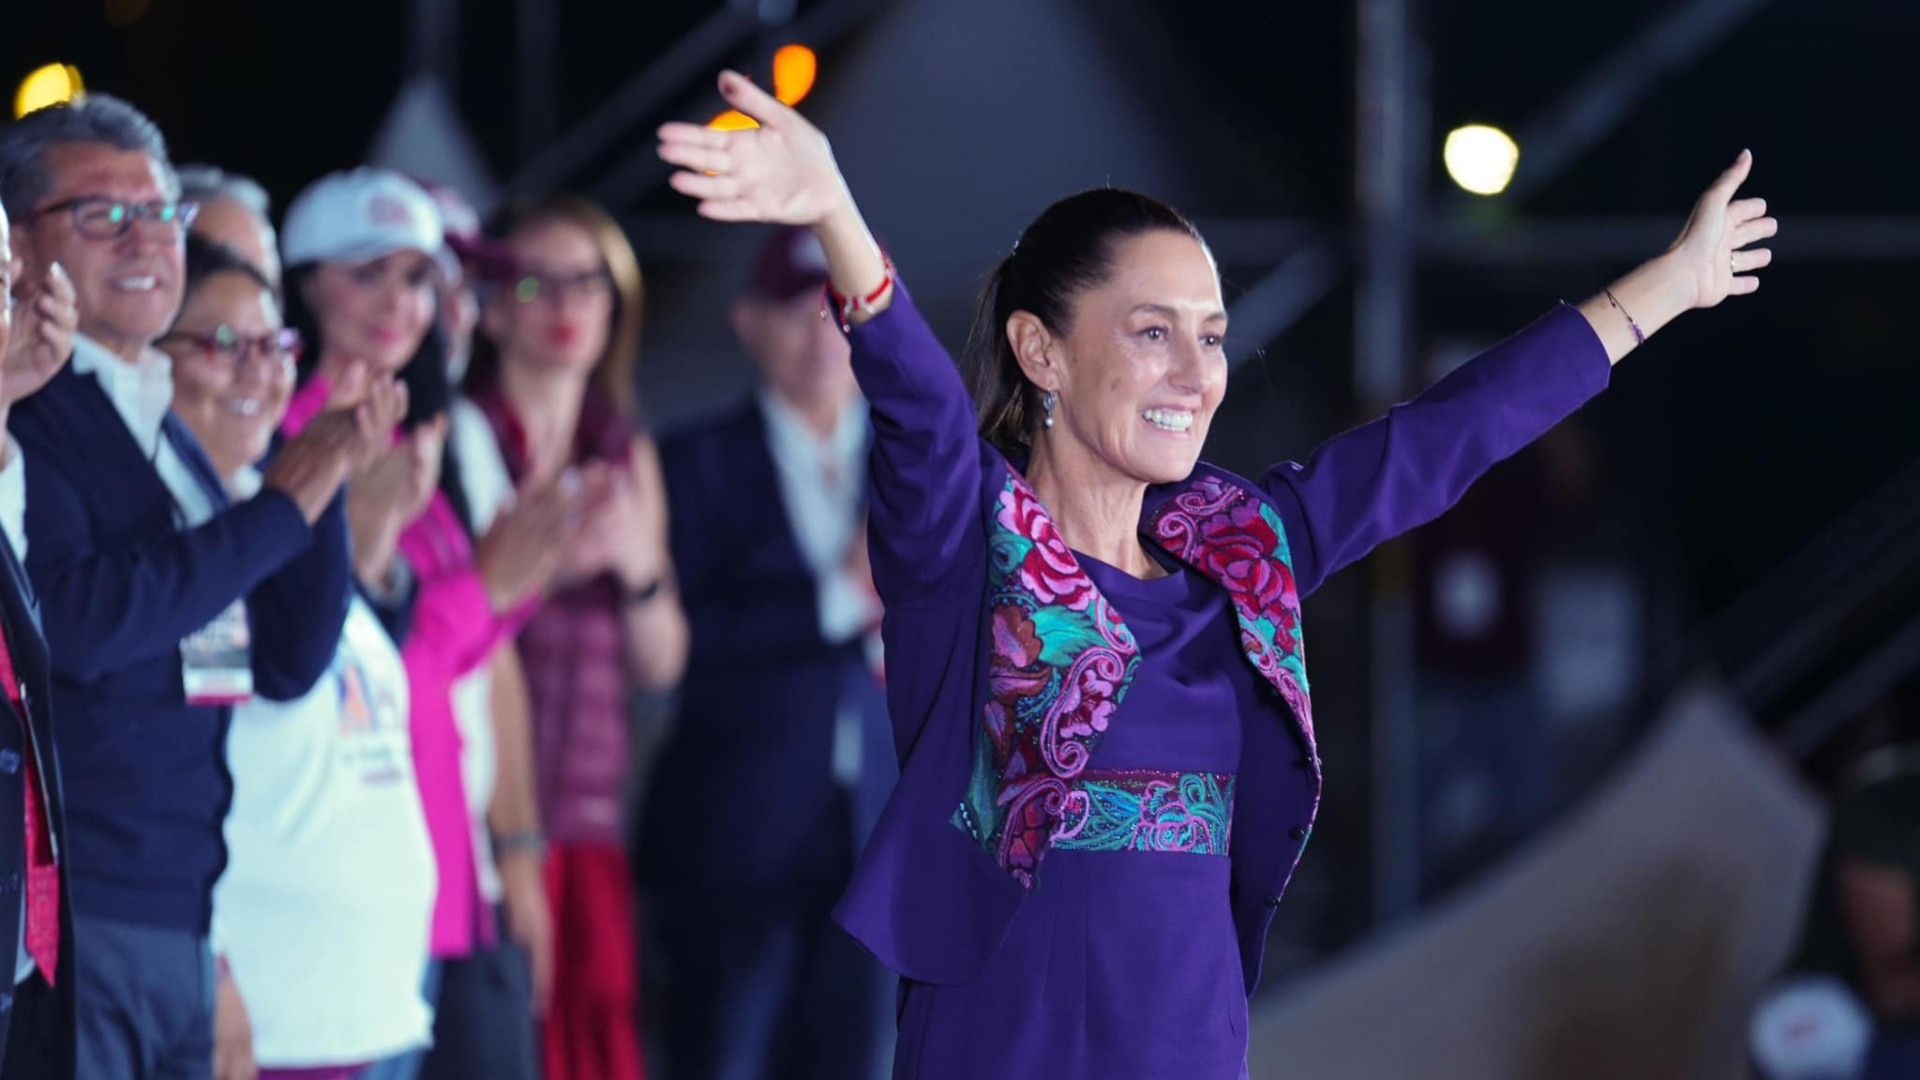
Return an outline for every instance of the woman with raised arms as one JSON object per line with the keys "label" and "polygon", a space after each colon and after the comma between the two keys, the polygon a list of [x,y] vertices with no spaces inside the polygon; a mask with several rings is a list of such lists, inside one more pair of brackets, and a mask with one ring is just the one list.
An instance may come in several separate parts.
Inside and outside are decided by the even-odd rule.
{"label": "woman with raised arms", "polygon": [[742,76],[722,74],[721,94],[762,126],[730,133],[677,123],[661,128],[659,152],[704,217],[812,227],[828,255],[834,315],[849,330],[856,374],[873,411],[870,544],[874,580],[884,603],[888,691],[902,776],[837,914],[844,927],[904,978],[895,1076],[915,1080],[1098,1077],[1228,1080],[1246,1075],[1246,1002],[1258,979],[1267,928],[1313,824],[1321,787],[1299,613],[1300,599],[1379,544],[1445,512],[1485,470],[1525,446],[1607,387],[1611,367],[1675,317],[1754,290],[1776,225],[1761,200],[1734,198],[1752,165],[1746,152],[1701,196],[1675,244],[1576,307],[1562,304],[1389,414],[1249,481],[1198,460],[1227,383],[1227,316],[1214,260],[1191,222],[1153,198],[1110,188],[1079,193],[1047,207],[991,276],[965,357],[958,368],[930,331],[863,221],[821,132]]}

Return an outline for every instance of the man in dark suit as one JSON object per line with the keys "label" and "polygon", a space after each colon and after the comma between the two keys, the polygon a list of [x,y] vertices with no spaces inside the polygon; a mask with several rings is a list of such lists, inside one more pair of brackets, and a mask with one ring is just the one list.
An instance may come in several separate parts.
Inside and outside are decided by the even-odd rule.
{"label": "man in dark suit", "polygon": [[48,661],[30,587],[18,557],[23,546],[24,465],[5,427],[13,403],[37,390],[69,357],[76,318],[73,287],[57,265],[47,267],[38,281],[27,281],[11,249],[9,221],[0,210],[0,694],[6,705],[0,714],[0,944],[0,953],[13,959],[0,976],[0,1036],[0,1077],[69,1078],[74,1076],[74,1012],[72,932],[63,854],[65,823],[54,731],[49,712]]}
{"label": "man in dark suit", "polygon": [[740,406],[662,442],[673,554],[693,639],[677,725],[650,781],[638,868],[652,904],[653,958],[667,974],[666,1043],[673,1075],[688,1080],[873,1077],[882,1059],[892,1004],[890,977],[829,918],[895,776],[875,632],[879,613],[866,564],[864,497],[868,427],[842,335],[821,314],[825,259],[809,233],[784,229],[769,238],[733,311],[734,328],[760,368],[761,387]]}
{"label": "man in dark suit", "polygon": [[171,362],[152,345],[174,321],[182,298],[184,234],[195,207],[181,201],[163,137],[147,117],[108,94],[34,112],[0,130],[0,201],[14,222],[15,245],[31,275],[62,265],[74,285],[78,320],[72,359],[11,413],[9,427],[25,466],[25,563],[50,654],[48,687],[61,727],[75,931],[85,958],[75,975],[77,1068],[87,1078],[191,1080],[211,1077],[217,969],[210,942],[212,887],[225,862],[223,823],[232,789],[223,751],[232,705],[254,693],[281,701],[303,695],[332,662],[347,608],[351,563],[339,491],[349,471],[387,443],[394,417],[327,415],[278,450],[255,497],[232,502],[193,435],[171,413]]}

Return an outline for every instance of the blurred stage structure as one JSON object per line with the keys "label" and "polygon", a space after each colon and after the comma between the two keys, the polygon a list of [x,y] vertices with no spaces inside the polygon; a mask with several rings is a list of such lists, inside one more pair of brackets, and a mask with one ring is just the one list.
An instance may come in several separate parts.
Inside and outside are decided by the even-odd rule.
{"label": "blurred stage structure", "polygon": [[1744,1075],[1747,1013],[1783,958],[1799,925],[1799,886],[1815,864],[1825,813],[1753,731],[1751,719],[1725,690],[1704,679],[1682,691],[1635,755],[1584,807],[1540,836],[1528,850],[1403,928],[1356,947],[1257,1005],[1252,1022],[1252,1077],[1312,1076],[1332,1080],[1420,1077],[1424,1080],[1733,1080]]}

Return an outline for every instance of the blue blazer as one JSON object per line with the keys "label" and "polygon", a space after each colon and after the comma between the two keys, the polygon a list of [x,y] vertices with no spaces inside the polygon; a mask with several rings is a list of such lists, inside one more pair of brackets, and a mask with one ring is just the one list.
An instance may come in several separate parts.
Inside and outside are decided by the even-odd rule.
{"label": "blue blazer", "polygon": [[[645,801],[638,869],[644,883],[657,893],[722,884],[759,887],[842,881],[897,776],[883,692],[867,663],[861,639],[830,643],[820,633],[816,583],[789,525],[761,407],[754,400],[662,441],[661,458],[670,507],[671,548],[692,635],[677,725],[653,770]],[[843,812],[831,765],[836,716],[842,701],[852,702],[861,720],[862,770]]]}
{"label": "blue blazer", "polygon": [[[75,937],[72,926],[65,823],[59,759],[51,713],[48,657],[30,584],[9,543],[0,542],[0,624],[20,687],[21,707],[32,736],[30,745],[18,713],[0,693],[0,823],[10,823],[0,829],[0,943],[19,942],[22,894],[27,868],[23,829],[14,823],[24,822],[26,763],[35,753],[47,822],[62,874],[61,943],[59,966],[54,983],[58,1031],[51,1036],[65,1062],[58,1075],[73,1076]],[[13,980],[17,959],[9,946],[0,949],[8,959],[0,973],[0,1046],[4,1046],[12,1018]]]}
{"label": "blue blazer", "polygon": [[169,414],[162,433],[202,485],[218,512],[203,526],[180,528],[171,494],[95,378],[67,368],[13,410],[10,428],[26,455],[27,573],[41,606],[41,622],[52,659],[51,698],[60,722],[75,911],[81,914],[206,934],[210,923],[212,886],[226,864],[222,827],[232,791],[223,753],[230,708],[186,704],[178,643],[241,597],[248,603],[255,693],[280,701],[309,690],[331,662],[346,615],[352,577],[343,507],[338,498],[311,528],[290,498],[272,490],[230,506],[213,467],[189,431]]}

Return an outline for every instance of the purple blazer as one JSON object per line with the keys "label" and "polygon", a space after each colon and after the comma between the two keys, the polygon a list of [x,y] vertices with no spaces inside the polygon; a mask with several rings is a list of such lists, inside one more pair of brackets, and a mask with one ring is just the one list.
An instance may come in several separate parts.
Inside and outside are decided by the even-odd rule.
{"label": "purple blazer", "polygon": [[[1072,684],[1102,698],[1099,715],[1077,725],[1087,757],[1097,757],[1097,730],[1128,721],[1124,700],[1131,635],[1100,595],[1079,595],[1084,576],[1013,465],[977,436],[975,408],[954,364],[901,288],[888,310],[850,333],[855,373],[871,406],[875,437],[871,461],[869,536],[875,582],[885,606],[888,698],[901,774],[835,917],[886,965],[911,980],[951,984],[971,981],[995,950],[1040,868],[1046,838],[1023,846],[1013,827],[975,822],[965,808],[990,806],[979,779],[1000,764],[990,753],[1009,694],[1009,661],[1006,610],[1009,559],[1052,544],[1065,587],[1037,586],[1041,603],[1092,613],[1083,655],[1056,656],[1059,671],[1107,671]],[[1602,345],[1578,311],[1563,305],[1383,417],[1329,441],[1305,464],[1281,462],[1254,483],[1204,464],[1185,482],[1148,489],[1141,536],[1187,562],[1233,595],[1248,659],[1277,692],[1245,717],[1231,833],[1233,905],[1248,993],[1258,982],[1268,926],[1309,834],[1321,790],[1297,620],[1297,600],[1383,542],[1446,511],[1485,470],[1524,447],[1605,388],[1611,370]],[[1210,541],[1218,527],[1251,520],[1266,543],[1255,557],[1273,589],[1248,589],[1218,552],[1249,532]],[[1001,810],[1020,808],[1020,765],[995,775]]]}

